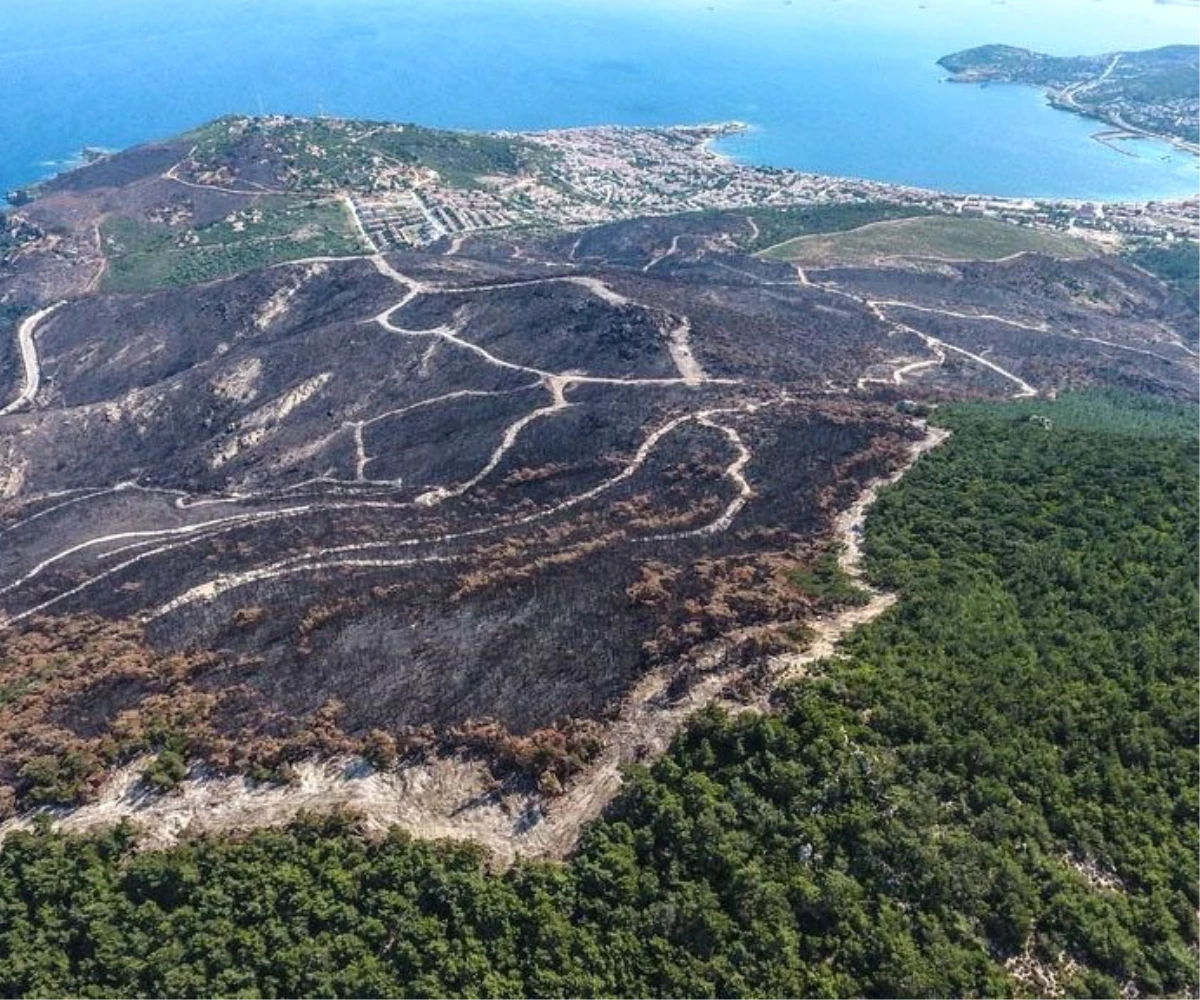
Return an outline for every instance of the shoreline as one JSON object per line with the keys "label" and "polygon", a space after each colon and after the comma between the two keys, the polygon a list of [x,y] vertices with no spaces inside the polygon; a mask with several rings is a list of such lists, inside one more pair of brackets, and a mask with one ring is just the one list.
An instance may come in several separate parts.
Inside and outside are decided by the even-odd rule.
{"label": "shoreline", "polygon": [[[567,135],[612,129],[631,132],[672,133],[708,133],[695,145],[700,155],[709,156],[734,168],[762,170],[876,187],[884,197],[888,194],[1012,204],[1031,201],[1074,208],[1090,204],[1132,207],[1153,205],[1185,205],[1200,197],[1200,176],[1197,186],[1186,193],[1137,197],[1087,196],[1068,197],[1028,193],[1014,195],[931,187],[859,175],[836,174],[759,162],[718,147],[719,142],[755,135],[764,131],[762,125],[736,119],[663,125],[625,125],[612,123],[531,130],[489,130],[447,129],[443,131],[482,135],[511,136]],[[25,184],[3,190],[5,200],[0,210],[19,208],[38,197],[42,186],[125,150],[116,150],[85,144],[68,159],[41,161],[45,164],[61,164],[63,168]],[[1088,137],[1121,156],[1134,156],[1097,137],[1116,138],[1112,133],[1120,130],[1122,138],[1159,142],[1191,154],[1200,162],[1200,149],[1159,136],[1120,126],[1101,117],[1055,102],[1053,93],[1042,88],[1050,107],[1105,124],[1107,128]],[[979,82],[946,77],[947,82],[972,84]],[[145,145],[164,140],[151,138],[138,145]],[[267,116],[304,118],[312,116]]]}
{"label": "shoreline", "polygon": [[[738,133],[714,136],[704,142],[705,152],[735,166],[794,173],[810,177],[821,177],[836,181],[875,185],[899,192],[929,197],[953,198],[968,201],[979,201],[1017,203],[1028,201],[1075,207],[1091,204],[1131,206],[1162,205],[1183,205],[1200,198],[1200,183],[1188,194],[1132,198],[1110,197],[1065,197],[1035,194],[1009,195],[926,187],[862,176],[853,176],[807,171],[791,167],[783,167],[743,159],[733,153],[713,148],[711,145],[724,139],[761,132],[762,127],[750,124]],[[1156,136],[1126,134],[1127,138],[1162,142],[1167,145],[1174,145]],[[1126,157],[1132,154],[1113,149],[1117,153]],[[1099,141],[1093,134],[1089,139]]]}
{"label": "shoreline", "polygon": [[[1124,120],[1121,113],[1110,108],[1078,102],[1076,96],[1093,89],[1110,75],[1126,53],[1112,53],[1108,67],[1094,79],[1071,84],[1060,89],[1045,83],[989,67],[969,66],[954,70],[949,61],[962,53],[944,57],[937,64],[950,72],[940,82],[972,85],[982,88],[991,85],[1007,85],[1040,91],[1046,105],[1054,110],[1067,112],[1089,122],[1096,122],[1106,127],[1089,136],[1116,153],[1135,158],[1141,158],[1116,146],[1113,140],[1141,140],[1158,143],[1200,160],[1200,143],[1169,133],[1131,124]],[[1039,53],[1029,53],[1037,58],[1045,58]]]}
{"label": "shoreline", "polygon": [[1200,159],[1200,144],[1195,144],[1178,137],[1149,131],[1140,127],[1131,125],[1116,116],[1111,117],[1089,107],[1075,103],[1072,97],[1043,86],[1041,89],[1046,98],[1046,102],[1051,108],[1073,114],[1085,120],[1098,122],[1107,127],[1104,131],[1108,131],[1122,133],[1123,137],[1161,143],[1172,148],[1189,154],[1194,158]]}
{"label": "shoreline", "polygon": [[[1056,197],[1037,195],[997,195],[979,192],[931,188],[871,178],[815,172],[751,162],[717,146],[719,141],[752,135],[762,131],[761,126],[739,120],[657,126],[603,124],[531,131],[489,130],[444,130],[469,134],[529,138],[585,135],[589,133],[617,132],[668,135],[691,135],[696,155],[717,161],[734,171],[764,172],[770,175],[861,187],[864,200],[940,201],[956,203],[960,212],[968,208],[1025,212],[1032,205],[1076,211],[1088,206],[1141,210],[1156,206],[1189,214],[1200,199],[1200,185],[1186,194],[1125,199],[1119,198]],[[33,184],[7,191],[8,208],[18,210],[41,196],[43,187],[58,178],[83,170],[114,155],[112,151],[89,145],[80,154],[88,154],[83,162],[74,162],[66,169]],[[1111,138],[1111,132],[1102,132],[1088,137],[1108,147],[1110,143],[1099,137]],[[311,116],[270,116],[303,120]],[[1134,155],[1114,148],[1112,152],[1125,156]],[[1124,133],[1121,138],[1145,138]],[[358,119],[338,119],[352,123]],[[168,140],[149,140],[147,144]]]}
{"label": "shoreline", "polygon": [[[1075,208],[1091,204],[1133,207],[1153,205],[1186,205],[1200,198],[1200,186],[1186,194],[1131,198],[1107,197],[1064,197],[1034,194],[1009,195],[928,187],[858,175],[835,174],[748,160],[716,147],[716,143],[764,132],[762,125],[735,119],[725,121],[662,125],[624,125],[611,123],[600,125],[575,126],[521,132],[508,130],[491,133],[510,136],[533,135],[563,135],[610,129],[634,132],[696,132],[712,130],[696,147],[701,153],[736,168],[761,170],[844,183],[870,185],[898,195],[997,203],[1018,204],[1029,201]],[[1149,136],[1152,141],[1166,141]]]}

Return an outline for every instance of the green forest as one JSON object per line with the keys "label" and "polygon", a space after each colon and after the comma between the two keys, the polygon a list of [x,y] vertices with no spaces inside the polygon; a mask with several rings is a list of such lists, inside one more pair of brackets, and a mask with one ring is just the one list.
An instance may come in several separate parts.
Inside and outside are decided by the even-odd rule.
{"label": "green forest", "polygon": [[1200,247],[1193,241],[1179,241],[1169,244],[1148,241],[1142,244],[1130,247],[1122,254],[1129,260],[1160,278],[1164,283],[1181,294],[1194,312],[1200,300]]}
{"label": "green forest", "polygon": [[1197,990],[1197,412],[1131,397],[1086,394],[1017,404],[959,404],[936,413],[954,435],[882,496],[867,524],[871,576],[903,597],[896,607],[854,636],[814,677],[788,686],[771,714],[702,712],[653,766],[631,768],[625,790],[567,863],[523,863],[497,873],[477,847],[360,835],[353,818],[312,819],[230,840],[195,839],[163,852],[136,852],[130,828],[84,840],[40,830],[10,836],[0,854],[0,993],[7,995],[671,996],[1194,995]]}

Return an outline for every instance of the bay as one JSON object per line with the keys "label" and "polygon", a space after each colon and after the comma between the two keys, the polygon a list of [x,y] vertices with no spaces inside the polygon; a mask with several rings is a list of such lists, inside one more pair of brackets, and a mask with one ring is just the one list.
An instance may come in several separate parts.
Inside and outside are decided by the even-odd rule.
{"label": "bay", "polygon": [[1016,86],[977,87],[946,83],[936,60],[949,51],[999,41],[1066,55],[1198,41],[1197,7],[1144,0],[469,0],[61,0],[39,4],[0,0],[0,190],[35,181],[84,146],[123,147],[181,131],[226,113],[324,114],[416,122],[442,127],[521,130],[605,123],[656,125],[737,119],[751,124],[752,132],[721,144],[723,151],[751,162],[963,192],[1096,199],[1157,199],[1195,195],[1200,184],[1198,160],[1163,143],[1136,143],[1125,156],[1089,138],[1102,125],[1050,108],[1036,89]]}

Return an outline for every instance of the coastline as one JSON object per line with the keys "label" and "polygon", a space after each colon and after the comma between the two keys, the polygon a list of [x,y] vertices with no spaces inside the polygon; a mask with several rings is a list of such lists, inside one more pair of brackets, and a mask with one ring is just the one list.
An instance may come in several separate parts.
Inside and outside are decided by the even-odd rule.
{"label": "coastline", "polygon": [[[781,171],[849,183],[860,183],[881,186],[897,192],[974,201],[1017,203],[1030,200],[1076,207],[1089,204],[1135,206],[1158,204],[1186,204],[1200,198],[1200,152],[1196,153],[1197,183],[1194,189],[1185,194],[1135,197],[1068,197],[1031,193],[1016,195],[995,194],[984,191],[926,187],[862,176],[808,171],[791,167],[782,167],[745,158],[733,152],[716,148],[715,144],[725,140],[751,136],[765,131],[761,125],[738,123],[746,126],[738,132],[712,137],[704,142],[705,152],[735,166]],[[1110,152],[1129,158],[1142,158],[1116,148],[1097,136],[1108,133],[1105,138],[1116,141],[1123,138],[1168,143],[1165,139],[1156,136],[1129,134],[1127,130],[1110,125],[1109,129],[1092,134],[1088,138],[1106,147]],[[1106,120],[1077,113],[1077,117],[1108,124]],[[1047,100],[1047,106],[1055,107]]]}
{"label": "coastline", "polygon": [[1110,132],[1109,139],[1140,139],[1162,143],[1200,159],[1200,144],[1195,144],[1174,136],[1152,132],[1130,125],[1119,118],[1110,117],[1096,111],[1074,103],[1057,92],[1047,88],[1041,88],[1046,97],[1047,104],[1052,108],[1070,113],[1087,120],[1101,123],[1107,127],[1103,132]]}
{"label": "coastline", "polygon": [[[1200,144],[1170,133],[1130,124],[1116,111],[1079,102],[1077,96],[1093,89],[1111,74],[1125,55],[1137,53],[1112,53],[1107,68],[1094,79],[1074,83],[1060,88],[1015,74],[1003,68],[990,65],[969,65],[954,69],[954,63],[961,57],[981,50],[986,47],[945,56],[936,63],[950,73],[939,82],[975,86],[981,89],[993,85],[1008,85],[1035,90],[1041,93],[1047,106],[1055,110],[1068,112],[1089,122],[1097,122],[1107,127],[1089,137],[1117,152],[1137,159],[1137,154],[1129,153],[1112,144],[1112,140],[1139,139],[1160,143],[1200,159]],[[1039,53],[1026,52],[1032,58],[1046,58]]]}
{"label": "coastline", "polygon": [[[1111,218],[1157,215],[1153,223],[1189,240],[1200,236],[1195,223],[1200,211],[1200,191],[1177,197],[1129,199],[1061,198],[1032,195],[1012,196],[931,188],[859,177],[805,171],[750,162],[718,143],[755,135],[764,129],[761,125],[735,120],[661,126],[594,125],[536,131],[478,131],[476,135],[519,137],[551,147],[585,149],[595,141],[631,148],[643,137],[657,137],[667,162],[678,157],[668,152],[672,146],[683,157],[676,166],[688,170],[685,160],[691,157],[699,176],[707,177],[694,191],[709,199],[695,205],[691,196],[656,205],[650,214],[666,215],[702,208],[743,210],[757,206],[770,208],[851,201],[890,201],[918,204],[949,214],[990,216],[1014,223],[1058,230],[1103,233],[1140,231],[1138,226],[1112,225]],[[629,207],[614,207],[611,214],[561,222],[567,230],[628,217]],[[12,207],[17,209],[40,197],[49,180],[8,193]],[[84,170],[113,154],[92,147],[86,163],[77,164],[56,176]],[[724,188],[713,179],[723,175],[743,192],[730,198],[711,197]],[[757,188],[757,196],[747,200],[747,187]],[[626,166],[636,172],[647,167],[634,167],[636,156]],[[304,116],[282,116],[300,121],[309,120]],[[358,119],[334,119],[352,125]],[[1132,155],[1121,150],[1112,151],[1122,156]],[[443,130],[471,134],[467,130]]]}
{"label": "coastline", "polygon": [[[754,152],[738,147],[738,142],[773,135],[772,146],[787,145],[787,137],[780,138],[779,129],[754,121],[730,119],[672,124],[629,124],[611,123],[547,128],[455,128],[430,123],[427,127],[446,131],[506,136],[579,133],[597,129],[618,129],[628,131],[683,131],[704,134],[698,145],[698,152],[734,166],[785,172],[839,181],[861,183],[943,197],[1010,201],[1028,199],[1078,205],[1088,203],[1132,205],[1185,202],[1200,194],[1200,176],[1171,179],[1172,168],[1153,170],[1154,176],[1135,193],[1048,193],[1031,185],[1026,189],[1000,193],[989,188],[950,184],[924,184],[889,179],[870,170],[854,171],[815,169],[804,164],[788,165],[788,157],[771,156],[759,149]],[[1191,155],[1200,167],[1200,147],[1142,131],[1058,101],[1053,91],[1036,85],[1007,80],[1016,88],[1033,93],[1041,92],[1038,107],[1075,112],[1075,119],[1104,124],[1104,139],[1133,138],[1156,143]],[[85,143],[68,158],[39,160],[42,167],[57,167],[21,184],[0,186],[0,193],[32,191],[63,174],[82,167],[115,151]],[[1166,157],[1134,156],[1109,142],[1097,139],[1094,131],[1086,139],[1105,147],[1105,156],[1112,154],[1125,161],[1136,159],[1149,163]],[[950,75],[939,78],[939,82],[980,84],[986,82],[969,77]],[[1013,141],[1001,140],[1004,148],[1020,149]],[[352,116],[335,116],[346,121],[361,120]],[[1106,179],[1097,179],[1096,186],[1106,185]],[[157,136],[143,141],[154,142]]]}
{"label": "coastline", "polygon": [[[754,126],[739,120],[734,120],[713,126],[714,131],[701,142],[698,148],[705,154],[732,164],[736,164],[736,160],[731,156],[715,149],[714,144],[718,141],[740,135],[744,136],[752,134],[759,130]],[[675,126],[680,129],[688,126]]]}

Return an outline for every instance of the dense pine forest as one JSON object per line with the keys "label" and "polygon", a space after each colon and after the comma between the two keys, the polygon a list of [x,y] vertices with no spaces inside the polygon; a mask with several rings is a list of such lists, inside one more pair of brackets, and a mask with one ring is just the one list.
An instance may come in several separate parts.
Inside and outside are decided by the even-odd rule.
{"label": "dense pine forest", "polygon": [[1019,404],[963,404],[937,412],[954,435],[883,496],[869,519],[867,540],[872,578],[903,595],[897,607],[853,637],[816,676],[788,687],[771,715],[703,713],[653,767],[632,770],[625,791],[567,864],[527,863],[494,873],[479,848],[414,841],[399,833],[374,841],[357,836],[353,818],[314,820],[233,840],[197,840],[161,853],[136,852],[128,828],[86,841],[40,831],[11,836],[0,853],[0,993],[7,995],[689,995],[693,996],[1194,995],[1197,990],[1197,413],[1138,398],[1085,394]]}

